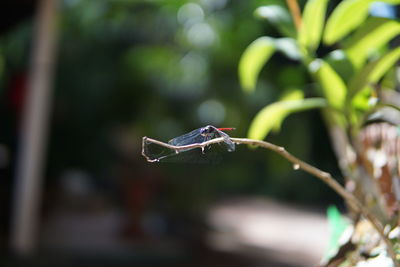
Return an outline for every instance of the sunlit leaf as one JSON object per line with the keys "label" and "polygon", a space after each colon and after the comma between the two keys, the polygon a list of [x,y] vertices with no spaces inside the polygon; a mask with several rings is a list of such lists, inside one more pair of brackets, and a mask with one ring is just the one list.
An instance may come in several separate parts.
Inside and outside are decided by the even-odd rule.
{"label": "sunlit leaf", "polygon": [[269,59],[275,51],[275,47],[274,40],[268,37],[261,37],[252,42],[246,49],[243,54],[240,60],[239,65],[239,77],[243,90],[248,92],[252,92],[255,88],[257,80],[259,73],[264,65]]}
{"label": "sunlit leaf", "polygon": [[[287,101],[304,99],[304,93],[303,91],[299,89],[295,89],[291,88],[283,92],[281,96],[279,101]],[[276,125],[273,125],[272,131],[277,132],[279,132],[280,131],[283,120],[277,120],[275,124]]]}
{"label": "sunlit leaf", "polygon": [[348,1],[343,1],[336,7],[331,15],[327,21],[323,39],[325,44],[330,45],[336,42],[344,37],[349,33],[356,28],[367,18],[369,5],[373,0],[346,0]]}
{"label": "sunlit leaf", "polygon": [[276,49],[282,53],[289,58],[293,60],[298,60],[301,58],[301,54],[299,48],[295,39],[291,38],[277,38],[279,39],[275,39],[275,45]]}
{"label": "sunlit leaf", "polygon": [[365,86],[369,84],[378,82],[383,76],[400,58],[400,47],[399,47],[387,53],[379,59],[370,62],[363,68],[359,71],[351,81],[349,85],[349,90],[351,95],[355,95],[358,91],[362,90]]}
{"label": "sunlit leaf", "polygon": [[400,47],[397,47],[397,48],[391,51],[381,58],[376,66],[372,71],[370,77],[370,82],[377,82],[391,67],[395,65],[395,64],[400,58]]}
{"label": "sunlit leaf", "polygon": [[321,39],[322,30],[324,25],[325,20],[325,16],[328,0],[309,0],[306,4],[303,14],[303,18],[301,27],[299,32],[298,39],[300,43],[304,46],[314,50],[318,47]]}
{"label": "sunlit leaf", "polygon": [[347,92],[347,88],[345,84],[338,74],[334,70],[329,64],[320,59],[315,59],[309,66],[310,71],[314,76],[319,83],[321,87],[323,94],[327,100],[328,104],[333,107],[338,109],[342,109],[344,104],[345,104],[345,100]]}
{"label": "sunlit leaf", "polygon": [[249,138],[261,140],[265,138],[268,134],[276,125],[280,125],[285,118],[291,113],[315,108],[323,108],[327,106],[325,99],[321,98],[310,98],[306,99],[294,100],[280,101],[276,102],[265,107],[256,115],[251,124],[249,130],[248,134]]}
{"label": "sunlit leaf", "polygon": [[366,111],[368,110],[376,104],[371,102],[371,96],[373,89],[373,88],[369,86],[365,86],[362,90],[358,91],[351,100],[351,105],[353,109],[361,111]]}
{"label": "sunlit leaf", "polygon": [[255,10],[255,16],[259,18],[266,19],[270,24],[275,25],[282,35],[295,38],[296,32],[293,22],[292,18],[288,10],[281,6],[277,5],[267,5],[259,7]]}
{"label": "sunlit leaf", "polygon": [[354,72],[354,68],[346,53],[342,50],[335,50],[331,52],[323,59],[328,63],[329,63],[345,82],[349,81],[352,76],[353,76]]}
{"label": "sunlit leaf", "polygon": [[303,99],[304,97],[304,92],[302,90],[298,89],[290,89],[288,90],[283,92],[281,97],[280,100],[281,101],[294,100]]}
{"label": "sunlit leaf", "polygon": [[361,66],[367,58],[371,52],[375,51],[382,46],[386,44],[395,37],[400,34],[400,23],[396,21],[384,18],[371,17],[364,25],[363,24],[360,28],[350,40],[346,43],[344,48],[350,59],[356,67]]}

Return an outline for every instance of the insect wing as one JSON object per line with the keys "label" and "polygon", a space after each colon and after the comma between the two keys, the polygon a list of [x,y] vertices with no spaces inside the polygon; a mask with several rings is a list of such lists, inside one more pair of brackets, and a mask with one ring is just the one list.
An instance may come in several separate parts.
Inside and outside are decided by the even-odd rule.
{"label": "insect wing", "polygon": [[218,135],[224,139],[224,144],[226,145],[228,152],[232,152],[235,151],[235,145],[230,138],[229,135],[219,130],[218,129],[217,135]]}
{"label": "insect wing", "polygon": [[170,140],[168,143],[175,146],[181,146],[204,142],[205,137],[201,135],[201,129],[203,128],[199,128],[188,133],[177,137]]}

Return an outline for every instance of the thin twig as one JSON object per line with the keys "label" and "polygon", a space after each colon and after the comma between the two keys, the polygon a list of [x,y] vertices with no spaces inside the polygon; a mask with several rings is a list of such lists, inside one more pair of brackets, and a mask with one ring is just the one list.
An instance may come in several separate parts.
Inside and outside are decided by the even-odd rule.
{"label": "thin twig", "polygon": [[292,15],[297,31],[299,31],[301,26],[301,14],[299,6],[297,0],[286,0],[287,3],[290,11]]}
{"label": "thin twig", "polygon": [[[278,146],[268,142],[244,138],[230,138],[235,144],[244,144],[256,146],[271,150],[279,154],[291,162],[296,169],[301,169],[318,178],[324,182],[350,204],[353,209],[357,210],[369,221],[379,234],[385,243],[389,254],[393,261],[395,266],[399,267],[393,247],[390,241],[384,232],[384,228],[376,217],[365,208],[357,198],[350,193],[332,177],[330,173],[321,170],[303,161],[289,153],[284,147]],[[212,144],[224,142],[224,138],[216,138],[202,143],[198,143],[182,146],[176,146],[153,139],[147,137],[143,137],[142,150],[142,155],[150,162],[155,162],[159,160],[155,159],[150,159],[146,154],[144,148],[147,143],[153,143],[167,148],[173,150],[177,153],[181,151],[195,148],[199,148],[203,149],[207,146]]]}

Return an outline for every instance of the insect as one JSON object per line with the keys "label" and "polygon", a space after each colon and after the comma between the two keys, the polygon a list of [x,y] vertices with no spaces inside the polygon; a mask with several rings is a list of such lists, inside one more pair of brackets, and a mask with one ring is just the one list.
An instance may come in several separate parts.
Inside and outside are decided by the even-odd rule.
{"label": "insect", "polygon": [[[201,154],[195,147],[176,150],[169,148],[151,141],[148,139],[144,139],[142,153],[148,161],[153,162],[167,161],[174,162],[192,162],[215,163],[220,157],[221,149],[215,149],[211,150],[211,146],[207,146],[207,154],[203,145],[201,148]],[[221,148],[223,147],[226,151],[231,152],[235,151],[235,145],[225,131],[231,131],[236,128],[218,128],[208,124],[207,126],[196,129],[190,132],[172,139],[168,141],[168,145],[176,146],[177,147],[203,143],[216,138],[222,138],[223,140]]]}
{"label": "insect", "polygon": [[204,126],[206,127],[199,128],[188,133],[177,137],[170,140],[168,143],[175,146],[181,146],[205,142],[210,140],[216,138],[222,137],[227,148],[228,152],[233,152],[235,149],[235,145],[230,139],[229,135],[223,131],[230,131],[236,128],[217,128],[211,125]]}

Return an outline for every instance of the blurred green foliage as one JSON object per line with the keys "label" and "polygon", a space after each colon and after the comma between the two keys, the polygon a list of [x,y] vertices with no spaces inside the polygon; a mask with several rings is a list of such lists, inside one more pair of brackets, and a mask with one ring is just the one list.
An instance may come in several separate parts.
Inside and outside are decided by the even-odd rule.
{"label": "blurred green foliage", "polygon": [[[324,118],[329,128],[339,127],[345,135],[350,132],[354,138],[360,129],[366,122],[367,115],[375,111],[378,105],[376,88],[384,77],[394,66],[400,58],[400,47],[390,50],[388,43],[400,34],[400,23],[391,18],[369,16],[369,9],[374,0],[350,0],[341,2],[328,14],[328,0],[310,0],[305,3],[303,11],[299,18],[301,22],[294,37],[291,32],[295,30],[295,23],[288,24],[289,10],[279,8],[278,16],[270,18],[267,14],[278,7],[274,5],[267,5],[256,8],[256,14],[264,13],[264,18],[272,24],[279,25],[285,25],[293,30],[287,30],[277,27],[292,45],[285,48],[293,51],[286,53],[299,55],[298,59],[307,70],[316,84],[315,94],[327,100],[325,104],[310,105],[311,97],[295,101],[290,99],[269,104],[260,111],[254,119],[248,133],[250,138],[261,139],[265,138],[275,125],[280,125],[287,115],[295,111],[300,111],[311,108],[319,108],[323,110]],[[239,64],[239,75],[243,90],[250,93],[256,89],[256,83],[261,69],[270,59],[280,45],[280,38],[273,38],[269,36],[263,36],[258,38],[245,49]],[[395,90],[395,85],[384,89]],[[396,4],[400,1],[382,1]],[[307,83],[298,86],[304,90]],[[326,51],[321,55],[322,47],[331,52]]]}
{"label": "blurred green foliage", "polygon": [[[325,101],[319,98],[311,98],[300,104],[296,89],[302,88],[307,97],[311,89],[303,86],[310,82],[305,70],[296,61],[301,55],[293,38],[294,30],[282,1],[238,1],[216,0],[186,1],[181,0],[153,1],[63,0],[60,5],[58,54],[47,171],[49,181],[57,179],[65,169],[76,168],[85,170],[106,187],[117,182],[115,170],[122,163],[132,169],[132,179],[145,170],[160,171],[173,189],[169,192],[172,201],[183,205],[207,203],[210,199],[226,195],[243,194],[267,195],[291,201],[301,201],[320,204],[322,195],[326,202],[337,199],[336,195],[318,181],[301,172],[294,172],[291,165],[272,153],[240,147],[237,152],[227,154],[223,163],[215,166],[178,164],[148,165],[140,155],[140,138],[145,135],[165,141],[206,124],[224,127],[236,127],[237,131],[232,136],[244,136],[255,114],[266,104],[278,100],[283,89],[287,88],[287,97],[297,98],[280,118],[289,112],[325,105]],[[1,119],[11,131],[0,132],[0,142],[9,144],[14,158],[17,145],[17,111],[9,105],[13,76],[27,72],[33,21],[29,20],[0,37],[0,58],[3,62],[0,79],[1,89]],[[296,114],[286,120],[284,125],[277,121],[272,128],[284,130],[279,134],[271,136],[270,141],[282,145],[299,157],[335,174],[338,170],[317,113],[312,113]],[[251,68],[262,77],[252,95],[242,93],[237,76],[237,66],[242,53],[249,43],[261,35],[278,36],[281,32],[291,37],[273,39],[274,51],[281,52],[273,56],[266,72],[260,66]],[[125,155],[120,147],[122,133],[127,134],[135,147]],[[274,25],[253,19],[255,9],[258,16],[268,18]],[[261,5],[269,3],[275,6],[256,9]],[[252,88],[255,83],[253,77],[246,88]],[[270,17],[268,12],[273,12],[277,17]],[[261,59],[267,60],[270,56],[264,55]]]}

